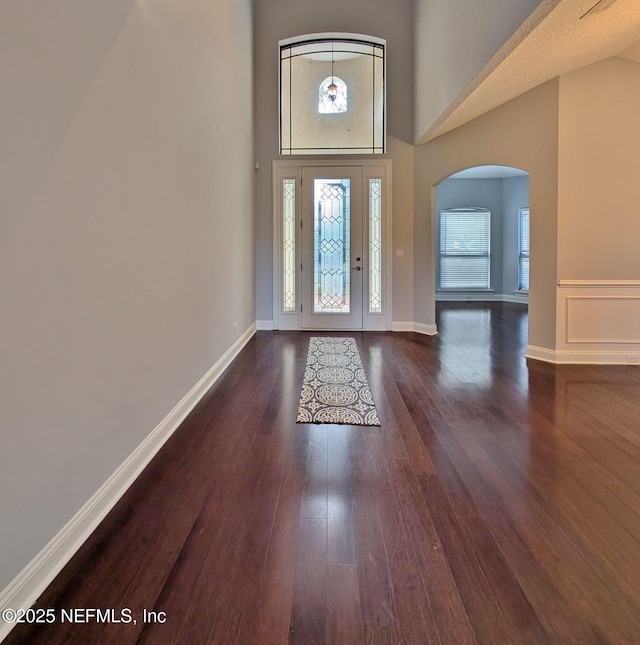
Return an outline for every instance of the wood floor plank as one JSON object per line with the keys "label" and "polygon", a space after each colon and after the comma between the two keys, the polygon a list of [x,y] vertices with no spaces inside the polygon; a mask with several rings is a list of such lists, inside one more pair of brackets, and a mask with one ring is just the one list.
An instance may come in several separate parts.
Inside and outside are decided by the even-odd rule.
{"label": "wood floor plank", "polygon": [[326,641],[327,645],[361,645],[365,639],[360,609],[357,565],[327,564],[327,614]]}
{"label": "wood floor plank", "polygon": [[[140,622],[128,625],[98,622],[16,626],[6,644],[209,643],[215,645],[353,644],[396,645],[499,643],[634,644],[640,641],[640,369],[621,366],[554,366],[523,358],[527,337],[526,308],[512,303],[438,303],[438,335],[330,332],[326,335],[356,337],[381,422],[381,427],[300,425],[294,422],[309,337],[317,332],[258,332],[212,389],[208,392],[95,532],[36,603],[37,608],[131,608]],[[166,623],[142,624],[142,609],[166,613]]]}
{"label": "wood floor plank", "polygon": [[[532,487],[525,470],[503,469],[503,465],[510,459],[510,454],[504,452],[502,444],[493,442],[492,453],[503,454],[504,459],[492,460],[502,472],[502,485],[509,491],[501,498],[504,505],[508,509],[522,534],[535,551],[538,562],[552,579],[564,597],[570,600],[580,596],[583,619],[593,624],[596,633],[603,633],[616,642],[626,642],[638,628],[637,616],[633,610],[633,602],[619,585],[613,570],[607,567],[594,567],[594,562],[601,559],[598,548],[594,549],[591,532],[585,532],[584,518],[577,518],[577,522],[568,521],[563,512],[567,506],[558,508],[555,503],[549,504],[545,499],[544,493],[536,486]],[[465,440],[465,446],[471,450],[476,440],[468,435]],[[512,503],[519,499],[527,499],[526,506]],[[535,477],[535,482],[549,478],[539,473]],[[545,462],[540,462],[534,471],[545,468]],[[597,611],[597,607],[606,608],[604,612]],[[527,463],[527,470],[532,471],[532,465]],[[476,447],[476,461],[480,454]]]}
{"label": "wood floor plank", "polygon": [[[261,445],[252,441],[257,426],[274,384],[273,375],[264,377],[254,402],[239,418],[239,423],[250,430],[241,436],[234,452],[235,458],[208,464],[214,474],[216,467],[233,474],[223,480],[216,478],[192,532],[156,603],[156,608],[183,619],[174,633],[172,625],[149,625],[145,630],[143,641],[153,642],[158,632],[165,636],[170,633],[183,642],[225,642],[230,633],[237,634],[250,633],[253,617],[245,607],[241,612],[235,609],[236,601],[247,578],[247,552],[254,545],[252,535],[257,532],[268,536],[269,527],[264,524],[262,512],[275,513],[276,496],[268,503],[272,507],[260,505],[260,512],[244,513],[239,509],[249,506],[257,489],[261,470],[267,467],[264,454],[269,437],[264,437]],[[255,557],[266,557],[266,538],[262,539]],[[214,626],[217,631],[215,638],[209,641]]]}
{"label": "wood floor plank", "polygon": [[[461,443],[477,468],[486,485],[470,488],[470,494],[482,512],[493,537],[500,548],[528,599],[554,642],[599,643],[602,637],[600,631],[590,623],[589,617],[573,610],[557,585],[556,577],[541,564],[541,555],[533,552],[533,548],[540,546],[539,541],[531,548],[527,542],[527,532],[522,530],[523,521],[513,521],[503,507],[501,496],[502,492],[516,476],[512,471],[506,476],[504,470],[495,467],[493,460],[486,457],[481,448],[484,440],[480,431],[475,437],[466,434]],[[562,548],[559,542],[555,547]]]}
{"label": "wood floor plank", "polygon": [[251,642],[255,645],[281,645],[288,642],[289,637],[297,558],[300,527],[300,513],[305,482],[308,446],[308,435],[304,435],[307,441],[292,441],[282,484],[279,493],[278,505],[261,583],[257,615]]}
{"label": "wood floor plank", "polygon": [[350,468],[352,497],[354,509],[354,526],[361,606],[365,625],[391,626],[396,625],[395,604],[384,535],[372,481],[375,477],[375,465],[367,458],[365,442],[362,429],[353,434]]}
{"label": "wood floor plank", "polygon": [[328,447],[327,456],[327,468],[328,472],[327,487],[327,514],[328,518],[327,555],[327,563],[338,564],[356,564],[356,558],[353,521],[353,511],[351,494],[348,451],[351,435],[351,430],[350,426],[328,425],[327,430]]}
{"label": "wood floor plank", "polygon": [[308,461],[306,485],[302,503],[301,517],[308,519],[327,519],[328,515],[328,433],[326,425],[308,425],[309,441]]}
{"label": "wood floor plank", "polygon": [[[531,489],[525,470],[519,470],[510,464],[509,453],[504,451],[502,443],[494,440],[489,455],[482,448],[482,444],[491,436],[480,431],[473,434],[468,432],[461,441],[465,451],[482,471],[484,482],[490,482],[496,486],[495,492],[507,488],[507,493],[499,497],[500,504],[492,507],[507,507],[520,534],[534,552],[539,564],[567,600],[573,600],[577,595],[583,599],[577,607],[580,620],[590,623],[596,618],[598,623],[594,628],[595,633],[608,633],[622,642],[635,630],[632,618],[624,606],[624,594],[613,591],[616,581],[609,579],[605,585],[593,577],[591,560],[593,556],[589,543],[582,540],[580,536],[561,514],[542,501],[539,491]],[[589,610],[585,611],[581,607],[599,607],[608,607],[604,615]],[[468,486],[476,498],[482,490],[482,486]],[[555,591],[551,586],[545,589],[551,597]],[[513,563],[514,572],[518,571],[520,563]],[[592,642],[593,638],[586,638],[584,642]]]}
{"label": "wood floor plank", "polygon": [[327,564],[326,560],[327,520],[302,518],[300,522],[300,534],[298,548],[298,555],[291,618],[290,638],[289,642],[293,645],[319,645],[326,642],[327,612]]}
{"label": "wood floor plank", "polygon": [[[78,574],[67,580],[55,601],[56,607],[92,607],[107,608],[130,607],[126,591],[141,571],[164,578],[172,566],[172,560],[160,559],[161,565],[159,569],[147,559],[160,553],[153,548],[158,541],[158,533],[167,530],[167,519],[183,497],[189,501],[179,509],[186,522],[174,524],[170,527],[179,554],[209,487],[207,483],[200,485],[194,475],[201,463],[202,454],[208,454],[207,441],[218,438],[217,434],[197,429],[201,432],[184,453],[171,453],[170,443],[161,453],[151,469],[147,469],[135,484],[140,492],[137,496],[130,492],[120,503],[106,523],[114,527],[104,539],[96,539],[91,553],[82,566],[84,584],[78,585]],[[261,380],[256,374],[260,371],[260,362],[256,361],[245,374],[245,378],[231,395],[224,397],[217,408],[215,419],[209,417],[208,423],[216,428],[224,428],[243,400],[252,398]],[[103,623],[67,623],[61,625],[53,642],[91,642],[95,639],[108,638],[100,634],[108,630]],[[162,477],[155,466],[162,462],[165,454],[175,454],[177,466],[166,468]],[[40,637],[47,638],[45,631],[36,628],[29,636],[29,640],[36,643]],[[150,608],[156,600],[152,590],[145,588],[145,593],[151,594],[144,606]],[[136,628],[128,629],[129,637],[142,628],[139,621]],[[106,587],[103,581],[111,575],[113,579]],[[108,629],[109,633],[119,631],[120,627]],[[179,533],[180,526],[185,526],[186,533]],[[50,607],[52,601],[41,599]],[[142,607],[135,607],[136,612],[140,613]],[[166,540],[161,546],[168,548]]]}
{"label": "wood floor plank", "polygon": [[422,443],[420,436],[398,390],[394,377],[389,368],[389,358],[385,360],[383,347],[376,347],[376,351],[370,355],[364,354],[363,361],[369,371],[381,375],[376,380],[372,381],[371,386],[379,413],[381,417],[391,458],[404,458],[407,454],[412,462],[415,471],[424,474],[434,473],[434,468],[427,447]]}
{"label": "wood floor plank", "polygon": [[[502,434],[503,443],[512,443],[518,435],[529,443],[531,433],[539,434],[546,437],[553,436],[553,442],[538,441],[536,449],[536,459],[565,472],[583,487],[593,499],[598,501],[637,540],[640,539],[640,496],[626,486],[580,446],[563,433],[557,430],[541,417],[524,421],[521,416],[513,414],[513,410],[493,409],[488,416],[489,422],[495,427],[507,427]],[[593,481],[601,482],[599,486],[592,486]]]}
{"label": "wood floor plank", "polygon": [[476,643],[476,639],[428,510],[419,491],[419,480],[411,470],[411,464],[408,460],[403,463],[391,462],[387,459],[379,437],[371,436],[365,439],[370,445],[369,452],[375,461],[378,472],[376,491],[390,566],[390,573],[395,596],[398,625],[402,627],[402,632],[411,642],[426,638],[430,642],[469,644]]}

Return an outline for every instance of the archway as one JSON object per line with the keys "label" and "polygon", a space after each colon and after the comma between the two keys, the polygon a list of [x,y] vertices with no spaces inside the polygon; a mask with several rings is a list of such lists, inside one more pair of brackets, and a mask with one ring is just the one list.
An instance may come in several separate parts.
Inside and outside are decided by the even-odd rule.
{"label": "archway", "polygon": [[529,293],[530,232],[529,173],[523,169],[501,165],[480,165],[453,172],[434,186],[433,195],[432,254],[434,306],[436,301],[491,302],[512,302],[527,306]]}

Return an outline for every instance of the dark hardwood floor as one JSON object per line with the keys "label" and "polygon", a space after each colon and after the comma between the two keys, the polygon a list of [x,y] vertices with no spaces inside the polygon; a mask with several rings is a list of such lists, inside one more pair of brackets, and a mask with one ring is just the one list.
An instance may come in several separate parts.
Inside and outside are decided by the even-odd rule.
{"label": "dark hardwood floor", "polygon": [[[388,333],[346,334],[357,338],[383,427],[294,424],[309,332],[259,332],[38,602],[39,607],[132,609],[137,624],[61,624],[13,630],[7,643],[154,644],[382,644],[640,643],[640,369],[629,367],[553,366],[523,359],[528,319],[522,305],[496,304],[439,304],[437,337]],[[142,622],[142,610],[167,613],[165,623]]]}

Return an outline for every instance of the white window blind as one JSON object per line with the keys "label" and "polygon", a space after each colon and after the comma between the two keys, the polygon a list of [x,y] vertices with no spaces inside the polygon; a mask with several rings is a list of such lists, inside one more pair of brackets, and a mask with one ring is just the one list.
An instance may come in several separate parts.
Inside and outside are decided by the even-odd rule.
{"label": "white window blind", "polygon": [[525,291],[529,291],[529,275],[530,253],[530,213],[529,209],[519,209],[519,273],[518,278],[519,286],[519,290]]}
{"label": "white window blind", "polygon": [[454,209],[440,212],[440,289],[490,289],[490,211],[483,209]]}

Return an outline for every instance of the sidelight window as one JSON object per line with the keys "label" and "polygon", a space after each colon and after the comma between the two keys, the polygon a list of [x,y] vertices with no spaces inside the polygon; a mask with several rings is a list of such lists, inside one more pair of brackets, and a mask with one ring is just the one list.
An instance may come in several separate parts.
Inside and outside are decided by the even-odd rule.
{"label": "sidelight window", "polygon": [[282,237],[283,241],[282,256],[282,292],[283,313],[291,313],[296,311],[296,207],[296,178],[283,178],[282,183]]}

